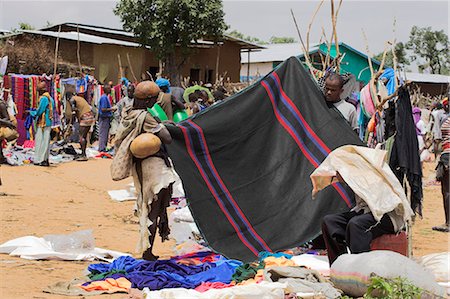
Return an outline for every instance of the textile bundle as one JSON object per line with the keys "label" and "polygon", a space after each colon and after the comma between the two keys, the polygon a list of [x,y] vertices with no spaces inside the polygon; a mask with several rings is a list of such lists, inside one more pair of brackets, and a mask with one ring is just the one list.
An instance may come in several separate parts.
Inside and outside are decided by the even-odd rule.
{"label": "textile bundle", "polygon": [[348,209],[352,200],[347,191],[338,183],[320,193],[318,197],[327,197],[327,200],[311,200],[312,185],[309,176],[334,148],[347,144],[362,145],[358,137],[338,112],[328,108],[321,92],[297,59],[292,57],[253,86],[202,112],[174,127],[168,126],[174,140],[168,149],[176,170],[181,177],[193,216],[210,247],[228,257],[248,261],[253,260],[260,251],[275,251],[299,245],[317,236],[320,231],[320,223],[323,216]]}

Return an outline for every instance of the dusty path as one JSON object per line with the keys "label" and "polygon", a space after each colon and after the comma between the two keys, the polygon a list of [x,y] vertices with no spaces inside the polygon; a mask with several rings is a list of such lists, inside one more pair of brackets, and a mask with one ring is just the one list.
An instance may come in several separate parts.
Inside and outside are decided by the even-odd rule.
{"label": "dusty path", "polygon": [[[110,179],[109,172],[110,160],[91,160],[87,162],[72,162],[48,168],[29,166],[0,168],[3,185],[0,190],[8,195],[0,197],[0,243],[26,235],[42,236],[46,234],[62,234],[92,228],[96,241],[96,246],[133,254],[138,237],[137,225],[130,222],[134,202],[117,203],[110,200],[106,190],[123,189],[131,180],[115,182]],[[62,296],[42,293],[42,288],[57,281],[68,281],[83,274],[90,262],[31,261],[0,254],[0,298],[61,298]],[[417,220],[413,229],[414,255],[419,256],[434,252],[449,251],[449,235],[432,231],[431,226],[441,224],[444,220],[440,186],[430,186],[425,189],[424,219]],[[173,242],[156,245],[156,253],[164,257],[170,256]],[[433,164],[426,164],[425,182],[432,178]],[[88,298],[125,298],[123,294],[91,296]]]}

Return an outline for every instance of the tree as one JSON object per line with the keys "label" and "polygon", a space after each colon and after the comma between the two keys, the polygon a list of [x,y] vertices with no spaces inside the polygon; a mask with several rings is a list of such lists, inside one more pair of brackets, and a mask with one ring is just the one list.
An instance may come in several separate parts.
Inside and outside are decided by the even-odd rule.
{"label": "tree", "polygon": [[[397,64],[404,65],[409,65],[410,63],[407,57],[406,48],[405,49],[405,44],[401,42],[400,42],[395,45],[395,48],[394,50],[397,61]],[[388,51],[386,55],[385,62],[385,66],[388,67],[393,67],[393,56],[392,51]],[[380,53],[373,57],[381,62],[383,56],[383,52]]]}
{"label": "tree", "polygon": [[437,31],[432,31],[430,27],[420,28],[416,26],[413,26],[410,33],[410,38],[405,47],[413,52],[411,56],[412,61],[418,60],[420,58],[425,60],[425,64],[419,65],[419,69],[429,67],[432,74],[448,74],[450,69],[449,44],[448,36],[444,32],[443,30]]}
{"label": "tree", "polygon": [[258,44],[263,45],[263,44],[267,44],[269,43],[256,37],[246,36],[242,33],[236,30],[233,30],[233,31],[226,33],[229,35],[233,37],[241,39],[249,42]]}
{"label": "tree", "polygon": [[11,28],[11,32],[16,33],[20,31],[21,30],[35,30],[35,28],[31,25],[27,23],[23,22],[19,22],[18,24],[18,28]]}
{"label": "tree", "polygon": [[[193,52],[192,43],[200,39],[207,37],[217,42],[227,28],[224,19],[224,14],[221,0],[120,0],[113,12],[120,17],[123,23],[123,28],[128,31],[133,32],[143,46],[149,46],[155,54],[157,58],[165,64],[164,72],[169,76],[173,85],[180,85],[180,79],[179,75],[181,67],[185,64],[187,58]],[[182,55],[177,57],[177,53]]]}
{"label": "tree", "polygon": [[295,41],[296,40],[292,37],[280,37],[272,36],[269,41],[270,44],[275,44],[290,43],[294,43]]}
{"label": "tree", "polygon": [[253,43],[260,44],[260,45],[273,44],[290,43],[294,43],[295,39],[291,37],[280,37],[272,36],[269,41],[269,42],[262,40],[256,37],[248,36],[246,36],[242,33],[236,30],[232,30],[234,31],[228,32],[228,35]]}
{"label": "tree", "polygon": [[31,25],[27,23],[23,22],[21,22],[17,25],[19,25],[19,29],[22,30],[34,30],[35,28]]}

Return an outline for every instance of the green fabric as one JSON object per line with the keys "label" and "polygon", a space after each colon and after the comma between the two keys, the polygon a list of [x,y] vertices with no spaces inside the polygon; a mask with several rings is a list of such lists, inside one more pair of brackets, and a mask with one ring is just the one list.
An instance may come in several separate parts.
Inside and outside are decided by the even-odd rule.
{"label": "green fabric", "polygon": [[232,276],[232,280],[238,283],[249,279],[254,278],[258,270],[263,269],[264,269],[265,265],[263,261],[259,263],[258,262],[248,263],[247,263],[236,268],[235,272]]}
{"label": "green fabric", "polygon": [[385,150],[387,151],[386,162],[389,164],[390,159],[393,145],[395,140],[395,134],[394,134],[386,140]]}
{"label": "green fabric", "polygon": [[112,270],[112,271],[95,274],[89,274],[88,276],[91,281],[102,280],[114,274],[120,273],[122,274],[126,274],[126,271],[124,270]]}

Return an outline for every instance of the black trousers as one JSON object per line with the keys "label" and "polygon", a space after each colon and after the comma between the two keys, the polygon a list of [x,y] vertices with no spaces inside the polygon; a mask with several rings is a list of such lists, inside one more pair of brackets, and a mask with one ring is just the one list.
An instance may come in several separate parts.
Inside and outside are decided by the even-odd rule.
{"label": "black trousers", "polygon": [[370,244],[372,240],[384,234],[391,234],[395,233],[393,225],[389,216],[385,214],[378,224],[371,213],[362,214],[362,211],[358,213],[350,211],[345,213],[327,215],[323,218],[322,225],[322,232],[325,244],[327,248],[330,265],[336,260],[338,256],[347,252],[347,245],[352,253],[370,252]]}
{"label": "black trousers", "polygon": [[441,191],[443,199],[443,203],[445,216],[445,224],[450,227],[450,221],[449,217],[450,209],[449,211],[450,201],[449,182],[449,167],[445,168],[444,173],[443,179],[441,182]]}

